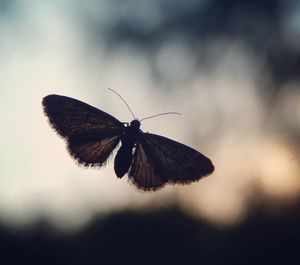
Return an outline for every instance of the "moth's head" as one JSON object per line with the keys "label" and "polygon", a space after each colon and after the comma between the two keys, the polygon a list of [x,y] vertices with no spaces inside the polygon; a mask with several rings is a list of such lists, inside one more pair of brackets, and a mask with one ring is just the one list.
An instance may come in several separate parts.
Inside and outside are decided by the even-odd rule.
{"label": "moth's head", "polygon": [[[141,124],[140,122],[144,120],[153,118],[159,116],[169,114],[177,114],[181,115],[181,113],[175,112],[168,112],[162,113],[147,117],[143,118],[140,120],[136,119],[136,118],[126,101],[123,99],[121,95],[112,89],[111,88],[107,88],[110,90],[120,97],[120,98],[125,104],[132,115],[134,119],[134,120],[131,121],[129,125],[132,129],[133,128],[139,129]],[[128,123],[122,123],[125,124],[127,127],[128,125]]]}
{"label": "moth's head", "polygon": [[139,120],[135,119],[130,122],[130,127],[134,128],[139,129],[141,124]]}

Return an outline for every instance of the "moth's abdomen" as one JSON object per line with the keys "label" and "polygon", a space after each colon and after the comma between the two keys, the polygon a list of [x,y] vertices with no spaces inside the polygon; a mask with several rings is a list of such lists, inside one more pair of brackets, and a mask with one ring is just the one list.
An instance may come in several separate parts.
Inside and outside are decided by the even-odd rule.
{"label": "moth's abdomen", "polygon": [[114,161],[114,169],[116,174],[118,178],[122,178],[128,171],[131,165],[131,164],[133,157],[132,151],[133,147],[134,146],[122,145],[118,151]]}
{"label": "moth's abdomen", "polygon": [[137,120],[133,120],[128,127],[126,127],[123,136],[122,134],[121,142],[122,144],[116,155],[114,163],[114,169],[117,176],[117,177],[121,178],[122,177],[128,172],[132,162],[133,158],[133,149],[141,134],[139,128],[141,123]]}

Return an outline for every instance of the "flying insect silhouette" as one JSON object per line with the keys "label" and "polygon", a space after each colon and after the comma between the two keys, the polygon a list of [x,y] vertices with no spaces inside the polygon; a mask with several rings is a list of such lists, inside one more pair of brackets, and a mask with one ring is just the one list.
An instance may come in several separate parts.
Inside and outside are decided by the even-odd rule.
{"label": "flying insect silhouette", "polygon": [[185,145],[162,136],[150,133],[145,133],[140,130],[141,121],[147,119],[160,115],[170,114],[174,112],[160,114],[148,117],[140,120],[136,119],[125,100],[118,93],[114,91],[125,103],[132,114],[134,118],[130,123],[125,123],[102,111],[81,101],[69,97],[58,95],[49,95],[43,98],[42,102],[45,113],[49,120],[50,125],[54,128],[56,132],[66,140],[68,150],[71,156],[84,166],[100,167],[104,165],[113,151],[121,141],[121,146],[116,154],[114,162],[114,169],[118,178],[122,178],[127,172],[130,181],[139,189],[146,191],[153,191],[163,187],[166,183],[173,184],[177,183],[188,184],[210,174],[215,170],[211,160],[199,152]]}

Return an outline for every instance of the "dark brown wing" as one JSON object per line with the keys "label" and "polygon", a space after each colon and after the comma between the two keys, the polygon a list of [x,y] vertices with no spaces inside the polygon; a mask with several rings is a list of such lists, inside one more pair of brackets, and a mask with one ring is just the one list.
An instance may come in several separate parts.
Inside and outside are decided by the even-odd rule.
{"label": "dark brown wing", "polygon": [[44,111],[47,116],[52,127],[67,141],[70,154],[80,163],[86,166],[101,166],[107,159],[119,142],[122,134],[125,127],[122,123],[112,116],[98,109],[78,100],[64,96],[56,95],[49,95],[44,98],[42,104],[43,102]]}
{"label": "dark brown wing", "polygon": [[106,163],[107,159],[118,144],[120,140],[120,136],[115,136],[107,138],[101,139],[97,141],[89,141],[85,142],[75,141],[70,140],[68,143],[68,148],[69,152],[72,156],[74,158],[81,164],[85,166],[101,166]]}
{"label": "dark brown wing", "polygon": [[155,168],[153,162],[147,154],[146,154],[142,144],[139,142],[135,148],[133,162],[129,172],[129,179],[134,185],[140,189],[147,191],[151,190],[153,191],[160,188],[167,182],[163,179],[161,177]]}
{"label": "dark brown wing", "polygon": [[[143,133],[136,149],[133,164],[129,174],[129,176],[133,183],[143,190],[154,190],[159,188],[166,183],[178,183],[187,184],[198,180],[210,174],[214,171],[214,167],[211,161],[201,153],[187,146],[167,138],[155,134]],[[150,181],[153,177],[156,181]]]}
{"label": "dark brown wing", "polygon": [[123,132],[124,126],[121,122],[112,116],[98,109],[78,100],[64,96],[56,95],[49,95],[44,98],[42,103],[44,108],[44,111],[48,118],[51,125],[61,136],[68,139],[73,138],[79,139],[81,138],[85,139],[88,134],[90,138],[94,136],[97,138],[100,134],[103,138],[118,135]]}

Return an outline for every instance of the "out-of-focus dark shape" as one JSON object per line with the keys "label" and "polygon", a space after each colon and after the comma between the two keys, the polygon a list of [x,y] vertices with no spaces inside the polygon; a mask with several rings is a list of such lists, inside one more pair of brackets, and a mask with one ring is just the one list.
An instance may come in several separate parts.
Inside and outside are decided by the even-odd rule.
{"label": "out-of-focus dark shape", "polygon": [[[119,1],[111,1],[109,6],[114,19],[104,28],[102,21],[96,20],[97,15],[101,16],[101,8],[88,12],[89,27],[93,36],[97,35],[97,31],[106,32],[108,49],[119,49],[120,45],[128,44],[138,47],[151,57],[156,50],[168,39],[175,37],[184,41],[197,58],[200,65],[210,60],[205,48],[210,45],[212,41],[219,40],[239,41],[254,51],[259,56],[271,73],[274,81],[269,88],[275,89],[288,80],[300,76],[300,28],[296,26],[300,13],[300,5],[295,1],[284,1],[278,0],[272,1],[231,0],[227,1],[213,0],[211,1],[139,1],[128,1],[120,3]],[[99,41],[103,42],[102,37]]]}
{"label": "out-of-focus dark shape", "polygon": [[300,224],[299,209],[277,218],[271,218],[261,212],[257,212],[245,223],[227,230],[220,230],[185,215],[176,209],[170,209],[157,212],[145,213],[123,212],[112,215],[103,219],[97,219],[88,227],[82,231],[75,234],[66,235],[49,233],[47,225],[43,223],[28,231],[8,231],[0,228],[0,235],[1,259],[6,264],[91,264],[185,264],[274,264],[299,264]]}

